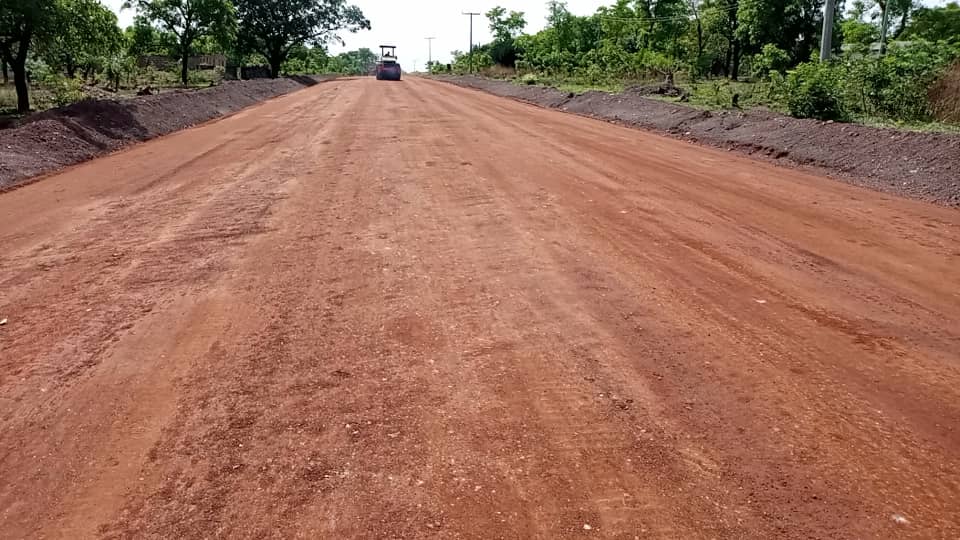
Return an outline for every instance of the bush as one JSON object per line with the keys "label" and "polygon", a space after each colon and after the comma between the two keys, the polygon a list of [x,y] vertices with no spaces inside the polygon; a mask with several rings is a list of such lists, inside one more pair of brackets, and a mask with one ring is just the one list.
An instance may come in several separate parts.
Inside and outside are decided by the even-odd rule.
{"label": "bush", "polygon": [[892,46],[886,55],[880,58],[866,58],[848,62],[848,74],[845,84],[845,95],[850,108],[865,115],[886,117],[904,121],[927,121],[932,117],[928,94],[935,81],[943,75],[949,65],[958,55],[958,49],[943,42],[933,43],[920,40],[903,46]]}
{"label": "bush", "polygon": [[125,55],[114,55],[106,60],[103,70],[103,74],[110,85],[112,85],[114,90],[120,90],[122,80],[129,77],[135,70],[135,64],[134,59]]}
{"label": "bush", "polygon": [[754,56],[752,60],[752,70],[755,78],[765,80],[770,78],[771,73],[785,73],[790,64],[790,57],[788,53],[773,44],[765,44],[760,53]]}
{"label": "bush", "polygon": [[823,120],[832,120],[845,121],[849,119],[849,115],[843,103],[842,90],[843,73],[841,67],[836,64],[828,62],[811,62],[798,65],[794,70],[789,73],[786,81],[787,99],[787,107],[791,115],[798,118],[813,118]]}
{"label": "bush", "polygon": [[81,81],[75,78],[59,76],[48,76],[46,82],[48,84],[52,94],[52,100],[55,107],[62,107],[80,101],[86,97],[83,91]]}

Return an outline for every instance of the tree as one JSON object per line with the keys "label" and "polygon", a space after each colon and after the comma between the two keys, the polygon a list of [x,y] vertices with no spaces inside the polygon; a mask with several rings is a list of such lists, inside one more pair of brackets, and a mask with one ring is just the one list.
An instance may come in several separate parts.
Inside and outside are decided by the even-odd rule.
{"label": "tree", "polygon": [[282,65],[294,48],[305,45],[323,46],[333,40],[342,42],[337,33],[343,30],[354,32],[364,29],[370,29],[370,23],[357,6],[346,4],[346,0],[236,0],[240,22],[239,43],[243,50],[259,52],[268,60],[273,78],[278,76]]}
{"label": "tree", "polygon": [[495,40],[504,41],[512,40],[516,38],[526,25],[525,17],[523,12],[512,11],[507,14],[506,9],[502,7],[498,6],[488,11],[485,15],[489,21],[489,26]]}
{"label": "tree", "polygon": [[823,0],[741,0],[738,11],[739,21],[739,38],[749,46],[750,52],[757,52],[765,43],[772,43],[789,53],[794,64],[808,60],[812,52],[818,48],[822,25],[822,16]]}
{"label": "tree", "polygon": [[960,44],[960,4],[952,1],[945,6],[932,8],[922,7],[914,11],[912,20],[907,26],[902,35],[906,38],[920,38],[932,41],[951,41]]}
{"label": "tree", "polygon": [[368,48],[360,48],[359,50],[342,53],[330,59],[327,68],[332,72],[350,75],[366,75],[371,73],[377,61],[377,54]]}
{"label": "tree", "polygon": [[330,59],[326,51],[323,47],[310,47],[302,45],[292,48],[288,57],[281,68],[283,73],[289,73],[312,74],[322,73],[327,71],[330,63]]}
{"label": "tree", "polygon": [[55,34],[55,28],[58,23],[58,3],[47,0],[0,0],[0,54],[13,72],[18,104],[18,112],[25,113],[30,110],[29,89],[26,72],[28,53],[32,44],[45,41]]}
{"label": "tree", "polygon": [[[743,51],[742,42],[749,40],[749,31],[741,25],[740,8],[737,0],[717,0],[706,6],[710,8],[704,16],[704,25],[709,29],[711,34],[718,35],[724,44],[720,46],[722,51],[722,66],[720,58],[716,58],[715,62],[721,68],[713,71],[725,74],[734,80],[739,79],[740,64]],[[746,2],[750,0],[742,0]]]}
{"label": "tree", "polygon": [[160,30],[151,25],[149,21],[140,15],[134,18],[134,24],[124,31],[124,38],[127,45],[127,54],[132,57],[152,55],[177,56],[177,37],[170,32]]}
{"label": "tree", "polygon": [[514,66],[518,55],[516,43],[516,38],[526,25],[524,13],[512,11],[508,14],[504,8],[497,6],[485,14],[489,21],[489,26],[494,38],[494,42],[490,44],[490,55],[495,63],[506,66]]}
{"label": "tree", "polygon": [[177,50],[181,65],[181,81],[185,86],[188,82],[188,72],[189,60],[196,42],[204,36],[209,36],[217,40],[225,48],[234,34],[236,26],[235,10],[230,0],[127,0],[123,7],[136,6],[138,13],[146,19],[157,24],[164,30],[173,34],[177,40]]}
{"label": "tree", "polygon": [[78,66],[89,64],[99,57],[109,56],[120,49],[123,36],[117,24],[117,17],[111,10],[96,0],[60,0],[55,32],[46,43],[41,44],[41,56],[49,66],[62,70],[70,77],[74,77]]}
{"label": "tree", "polygon": [[898,24],[893,34],[894,39],[898,37],[908,24],[910,16],[914,8],[914,0],[875,0],[875,4],[879,8],[880,26],[880,41],[881,53],[885,53],[887,46],[887,38],[890,27],[890,20],[899,18]]}
{"label": "tree", "polygon": [[847,17],[840,22],[841,34],[841,39],[843,43],[853,47],[858,52],[863,53],[867,51],[870,45],[879,39],[879,28],[875,25],[864,20],[869,8],[864,0],[855,0],[849,12]]}

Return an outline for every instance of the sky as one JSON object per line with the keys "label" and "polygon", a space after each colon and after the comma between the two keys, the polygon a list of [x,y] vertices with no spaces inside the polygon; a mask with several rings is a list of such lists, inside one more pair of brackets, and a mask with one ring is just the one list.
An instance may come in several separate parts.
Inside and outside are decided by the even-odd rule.
{"label": "sky", "polygon": [[[469,50],[470,18],[461,13],[468,12],[480,13],[473,22],[475,44],[490,42],[491,38],[487,20],[482,14],[499,5],[510,11],[524,11],[527,23],[526,32],[534,32],[546,27],[546,0],[423,0],[415,1],[393,0],[352,0],[364,13],[371,22],[372,30],[343,36],[347,46],[332,45],[329,50],[333,53],[365,47],[374,49],[381,44],[396,45],[401,64],[408,70],[422,69],[429,57],[427,37],[434,37],[432,44],[433,59],[448,63],[451,59],[450,51],[465,51]],[[600,5],[612,4],[611,0],[568,0],[568,7],[572,13],[579,15],[593,14]]]}
{"label": "sky", "polygon": [[[406,70],[411,71],[423,68],[430,55],[427,37],[432,37],[432,59],[445,63],[451,60],[451,50],[468,51],[470,19],[461,13],[468,12],[482,13],[473,21],[475,44],[485,43],[491,40],[487,19],[482,14],[499,4],[509,11],[523,11],[527,22],[526,32],[536,32],[546,26],[546,0],[352,0],[371,22],[372,29],[354,34],[342,33],[345,44],[331,43],[328,48],[332,54],[365,47],[379,52],[378,45],[385,44],[397,46],[397,55]],[[599,6],[612,4],[612,0],[567,0],[568,10],[577,15],[592,15]],[[132,10],[119,10],[124,0],[101,0],[117,12],[121,28],[131,25],[134,14]],[[923,0],[925,5],[943,5],[947,0]]]}
{"label": "sky", "polygon": [[[462,15],[463,11],[482,13],[474,19],[474,44],[489,42],[491,38],[487,20],[482,14],[499,4],[508,10],[525,12],[528,31],[538,31],[546,25],[546,0],[350,0],[357,5],[371,22],[372,29],[354,34],[342,33],[345,47],[333,42],[328,46],[332,54],[364,47],[379,51],[378,46],[382,44],[396,45],[399,60],[406,70],[422,69],[429,58],[427,37],[436,37],[432,42],[433,60],[449,62],[453,50],[467,51],[469,47],[469,17]],[[579,15],[593,14],[600,5],[610,4],[612,0],[568,0],[568,7],[572,13]],[[119,10],[124,0],[101,0],[118,14],[120,27],[132,25],[133,10]]]}

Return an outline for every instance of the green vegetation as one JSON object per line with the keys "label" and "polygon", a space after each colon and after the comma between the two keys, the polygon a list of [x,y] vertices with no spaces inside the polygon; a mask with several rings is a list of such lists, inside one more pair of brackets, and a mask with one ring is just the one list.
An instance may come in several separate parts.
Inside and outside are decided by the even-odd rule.
{"label": "green vegetation", "polygon": [[[956,117],[956,100],[948,96],[956,82],[945,83],[949,67],[960,58],[960,7],[955,2],[939,8],[922,7],[916,0],[856,0],[845,14],[840,7],[835,14],[832,60],[818,62],[824,0],[616,0],[588,17],[571,14],[563,1],[550,0],[546,28],[535,34],[523,34],[525,15],[497,7],[486,13],[495,40],[477,47],[472,54],[454,51],[453,72],[480,71],[487,75],[513,79],[519,84],[548,84],[573,91],[589,89],[614,90],[637,84],[679,84],[686,90],[681,99],[702,107],[763,106],[797,116],[842,121],[853,119],[918,124]],[[446,66],[433,65],[432,71],[446,71]],[[938,89],[935,103],[932,89]]]}
{"label": "green vegetation", "polygon": [[326,71],[333,73],[338,73],[346,75],[368,75],[377,61],[377,54],[367,48],[362,48],[358,50],[342,53],[335,57],[331,57],[328,61]]}
{"label": "green vegetation", "polygon": [[[329,58],[324,47],[344,30],[353,32],[371,26],[359,9],[343,0],[126,0],[124,8],[137,10],[133,26],[121,31],[114,13],[98,0],[0,0],[0,61],[4,78],[0,87],[0,112],[17,111],[20,115],[35,109],[64,105],[103,92],[131,91],[147,86],[153,89],[165,86],[207,86],[223,80],[228,65],[267,65],[271,76],[287,73],[323,72],[364,73],[370,69],[372,52],[364,50]],[[7,83],[12,74],[13,88]]]}
{"label": "green vegetation", "polygon": [[195,44],[204,38],[212,38],[225,49],[234,37],[236,29],[236,21],[234,8],[230,0],[127,0],[123,6],[128,9],[135,6],[143,20],[155,23],[164,31],[176,37],[176,48],[181,64],[181,81],[185,86],[188,82],[188,61],[191,55],[195,54]]}
{"label": "green vegetation", "polygon": [[[370,28],[370,23],[356,6],[346,4],[344,0],[236,0],[241,23],[238,43],[242,52],[257,52],[268,60],[272,77],[278,77],[282,65],[290,56],[292,49],[310,44],[321,47],[336,36],[336,32],[344,29],[352,32]],[[290,16],[278,16],[278,14],[287,14]]]}

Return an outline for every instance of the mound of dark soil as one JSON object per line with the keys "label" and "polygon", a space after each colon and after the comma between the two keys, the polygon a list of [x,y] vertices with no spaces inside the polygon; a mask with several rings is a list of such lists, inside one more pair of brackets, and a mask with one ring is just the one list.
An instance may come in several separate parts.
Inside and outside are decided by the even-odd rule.
{"label": "mound of dark soil", "polygon": [[172,132],[228,114],[270,98],[321,82],[322,78],[299,77],[270,80],[232,81],[208,89],[179,91],[119,100],[86,100],[64,107],[32,115],[15,127],[0,130],[0,190],[10,188],[32,177],[68,166],[117,149],[132,142],[142,141]]}
{"label": "mound of dark soil", "polygon": [[536,104],[667,134],[672,136],[801,166],[811,166],[847,182],[898,195],[954,206],[960,206],[960,134],[928,133],[799,119],[759,110],[741,111],[709,111],[643,97],[646,90],[611,94],[593,91],[574,96],[553,88],[519,86],[509,82],[470,77],[442,77],[445,81]]}

